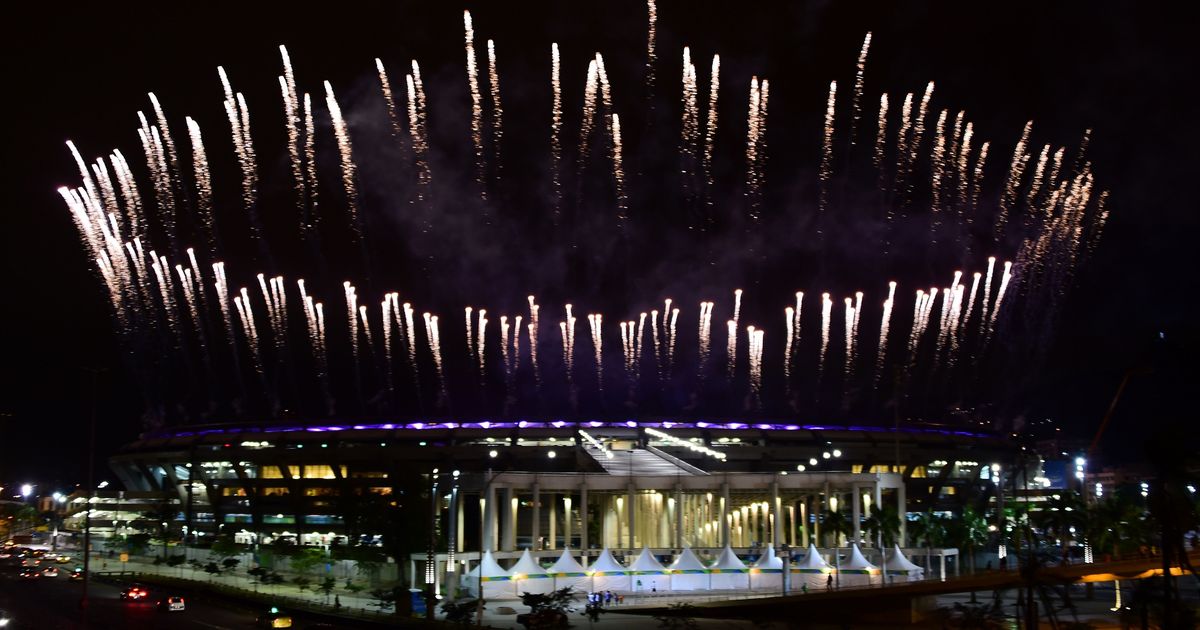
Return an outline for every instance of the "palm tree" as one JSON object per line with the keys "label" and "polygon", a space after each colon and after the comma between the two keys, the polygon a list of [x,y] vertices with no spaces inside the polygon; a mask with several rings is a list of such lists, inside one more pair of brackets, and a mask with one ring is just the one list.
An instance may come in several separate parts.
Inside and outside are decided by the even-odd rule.
{"label": "palm tree", "polygon": [[976,548],[983,545],[987,542],[988,534],[987,524],[983,516],[979,514],[970,506],[965,506],[959,518],[952,521],[947,533],[950,540],[957,548],[966,548],[969,561],[970,573],[975,573],[975,552]]}
{"label": "palm tree", "polygon": [[[823,529],[834,536],[835,558],[835,568],[840,568],[840,538],[853,532],[850,521],[841,512],[835,511],[824,512],[821,523]],[[835,578],[840,588],[840,575],[835,571]]]}
{"label": "palm tree", "polygon": [[898,510],[894,507],[873,505],[871,515],[864,521],[864,526],[880,549],[883,561],[883,584],[887,582],[886,576],[887,564],[886,551],[896,543],[899,537],[900,521]]}
{"label": "palm tree", "polygon": [[920,546],[926,547],[925,566],[926,574],[931,575],[931,565],[932,547],[941,545],[945,536],[945,528],[940,518],[934,515],[930,510],[921,515],[909,525],[909,532],[913,540]]}
{"label": "palm tree", "polygon": [[1045,503],[1041,510],[1033,514],[1035,524],[1039,525],[1047,534],[1051,534],[1058,539],[1061,549],[1061,562],[1065,565],[1068,561],[1070,543],[1075,539],[1077,534],[1082,534],[1086,518],[1085,507],[1079,495],[1073,492],[1065,492],[1058,494],[1052,495]]}

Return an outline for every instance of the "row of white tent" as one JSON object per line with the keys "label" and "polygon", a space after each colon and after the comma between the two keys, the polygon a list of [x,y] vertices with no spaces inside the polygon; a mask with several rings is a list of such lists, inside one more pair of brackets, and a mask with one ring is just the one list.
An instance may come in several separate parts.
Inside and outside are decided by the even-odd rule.
{"label": "row of white tent", "polygon": [[[586,591],[642,592],[659,591],[778,590],[783,587],[783,563],[771,546],[749,567],[727,546],[712,565],[705,565],[690,548],[684,548],[669,566],[663,566],[647,547],[627,566],[620,564],[606,547],[588,568],[583,567],[566,548],[552,566],[542,568],[527,549],[510,569],[503,569],[488,550],[484,554],[481,564],[461,577],[460,587],[473,595],[482,583],[484,598],[518,597],[521,593],[545,593],[568,587]],[[856,544],[851,547],[846,562],[835,568],[824,560],[814,545],[810,545],[805,555],[797,558],[789,568],[791,589],[798,592],[806,585],[809,590],[825,589],[829,576],[836,574],[839,587],[880,584],[884,573],[864,557]],[[915,581],[923,578],[923,569],[909,561],[897,546],[887,555],[886,566],[889,581]]]}

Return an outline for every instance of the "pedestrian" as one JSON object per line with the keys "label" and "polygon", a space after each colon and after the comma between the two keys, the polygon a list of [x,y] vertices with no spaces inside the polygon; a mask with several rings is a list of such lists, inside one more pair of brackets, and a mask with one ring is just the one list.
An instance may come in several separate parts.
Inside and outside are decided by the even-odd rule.
{"label": "pedestrian", "polygon": [[340,596],[335,594],[335,602],[334,607],[336,611],[340,611],[342,607],[342,606],[340,602]]}
{"label": "pedestrian", "polygon": [[833,591],[834,578],[831,572],[827,577],[826,587],[827,591]]}
{"label": "pedestrian", "polygon": [[807,594],[808,590],[808,586],[806,582],[802,584],[801,588],[802,594]]}
{"label": "pedestrian", "polygon": [[652,581],[652,593],[656,593],[657,592],[656,583],[653,583]]}
{"label": "pedestrian", "polygon": [[615,597],[617,597],[617,601],[618,605],[619,605],[623,604],[624,600],[624,596],[623,594],[619,594]]}
{"label": "pedestrian", "polygon": [[606,591],[605,596],[605,604],[607,605],[611,604],[613,596],[612,592],[610,591]]}

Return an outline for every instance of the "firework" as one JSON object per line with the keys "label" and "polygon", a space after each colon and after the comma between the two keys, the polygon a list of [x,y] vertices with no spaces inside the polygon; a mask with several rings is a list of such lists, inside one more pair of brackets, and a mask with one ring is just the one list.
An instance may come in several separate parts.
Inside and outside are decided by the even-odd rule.
{"label": "firework", "polygon": [[996,239],[1002,234],[1010,213],[1012,212],[1021,178],[1025,167],[1030,157],[1025,151],[1032,128],[1033,120],[1026,123],[1021,136],[1014,149],[1013,157],[1011,161],[993,231]]}
{"label": "firework", "polygon": [[330,83],[325,81],[326,104],[333,122],[333,126],[341,161],[343,186],[345,191],[347,207],[356,238],[361,239],[363,235],[361,220],[358,213],[358,197],[356,179],[356,168],[354,163],[351,142],[348,129]]}
{"label": "firework", "polygon": [[471,134],[475,155],[475,161],[476,181],[479,187],[481,196],[486,200],[486,189],[484,181],[484,149],[482,132],[482,97],[479,85],[477,64],[474,43],[474,33],[471,15],[469,11],[464,11],[463,16],[465,39],[465,48],[468,83],[472,103]]}
{"label": "firework", "polygon": [[560,56],[558,44],[552,42],[551,55],[552,114],[551,127],[551,176],[555,199],[555,217],[561,210],[562,198],[561,175],[560,171],[561,167],[562,148],[561,139],[562,117],[562,95],[560,77]]}
{"label": "firework", "polygon": [[502,127],[503,113],[500,92],[499,77],[496,59],[495,46],[493,40],[487,39],[489,86],[492,114],[491,120],[493,160],[497,174],[500,172],[502,163],[500,158],[501,142],[503,135]]}
{"label": "firework", "polygon": [[837,86],[835,81],[830,83],[826,107],[822,154],[819,173],[820,186],[818,216],[818,231],[821,232],[822,218],[829,204],[829,186],[832,172],[834,128],[836,95]]}
{"label": "firework", "polygon": [[708,102],[707,121],[705,127],[704,152],[702,162],[702,169],[704,174],[706,197],[706,204],[709,208],[706,212],[706,219],[710,220],[711,216],[713,177],[713,161],[715,142],[718,125],[718,108],[720,59],[719,55],[714,55],[711,66],[710,83],[710,89]]}
{"label": "firework", "polygon": [[855,142],[856,130],[861,118],[861,104],[864,86],[864,76],[867,57],[872,35],[869,31],[865,37],[857,60],[853,102],[853,114],[850,132],[850,141],[853,146]]}

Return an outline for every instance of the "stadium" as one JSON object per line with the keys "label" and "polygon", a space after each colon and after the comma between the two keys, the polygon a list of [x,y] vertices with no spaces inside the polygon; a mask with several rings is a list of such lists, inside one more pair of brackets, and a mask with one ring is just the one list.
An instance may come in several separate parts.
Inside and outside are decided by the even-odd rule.
{"label": "stadium", "polygon": [[[215,425],[146,433],[109,461],[126,488],[178,498],[185,529],[195,539],[227,533],[244,543],[269,543],[279,539],[310,546],[379,541],[382,532],[366,532],[349,542],[336,497],[397,494],[415,489],[432,498],[426,517],[440,533],[424,562],[426,578],[439,584],[450,574],[473,568],[486,550],[499,559],[515,559],[523,548],[551,560],[564,548],[584,550],[585,557],[605,549],[630,558],[641,548],[665,550],[689,547],[702,556],[716,557],[726,545],[745,556],[763,548],[832,546],[834,540],[820,531],[821,512],[841,510],[852,518],[847,540],[864,541],[860,520],[875,506],[893,506],[900,514],[930,510],[958,512],[963,505],[984,504],[995,498],[997,469],[1015,465],[1017,448],[999,435],[933,426],[830,426],[767,422],[640,420],[616,421],[450,421],[333,425]],[[415,575],[421,559],[411,558],[409,570]]]}

